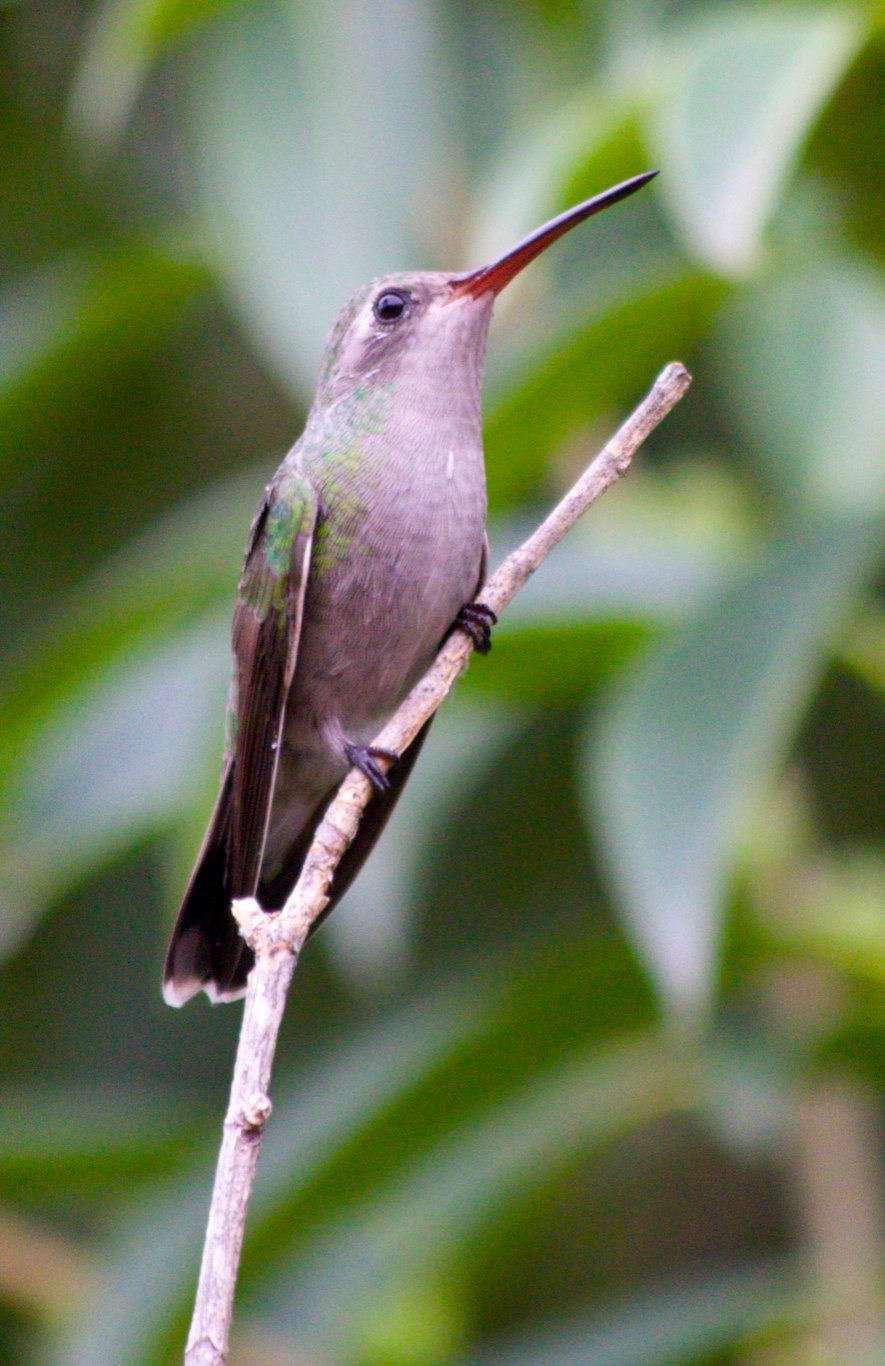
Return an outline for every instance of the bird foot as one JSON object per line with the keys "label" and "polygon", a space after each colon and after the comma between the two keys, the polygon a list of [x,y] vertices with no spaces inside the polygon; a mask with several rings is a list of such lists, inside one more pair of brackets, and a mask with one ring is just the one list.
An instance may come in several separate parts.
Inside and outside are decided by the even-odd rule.
{"label": "bird foot", "polygon": [[390,788],[390,781],[386,773],[377,762],[378,759],[385,759],[394,764],[400,756],[396,753],[382,748],[362,746],[348,743],[345,747],[345,753],[349,763],[358,769],[369,781],[374,791],[379,794],[387,792]]}
{"label": "bird foot", "polygon": [[479,602],[471,602],[462,606],[455,619],[455,624],[467,633],[473,642],[475,651],[482,655],[487,655],[491,648],[491,628],[498,620],[496,613],[484,604]]}

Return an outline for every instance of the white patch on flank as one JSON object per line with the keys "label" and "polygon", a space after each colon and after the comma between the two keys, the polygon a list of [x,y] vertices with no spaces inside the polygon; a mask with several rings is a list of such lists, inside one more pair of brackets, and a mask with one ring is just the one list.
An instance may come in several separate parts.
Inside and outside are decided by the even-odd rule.
{"label": "white patch on flank", "polygon": [[454,450],[450,449],[448,453],[446,472],[446,476],[447,480],[451,480],[453,476],[454,470],[455,457]]}

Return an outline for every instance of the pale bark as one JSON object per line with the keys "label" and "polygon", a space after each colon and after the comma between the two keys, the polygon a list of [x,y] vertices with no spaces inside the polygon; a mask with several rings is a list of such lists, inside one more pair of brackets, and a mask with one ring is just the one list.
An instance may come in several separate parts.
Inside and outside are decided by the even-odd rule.
{"label": "pale bark", "polygon": [[[319,826],[295,888],[280,913],[266,914],[253,899],[235,902],[234,913],[257,959],[249,978],[229,1105],[217,1168],[193,1318],[185,1358],[187,1366],[213,1366],[226,1362],[235,1287],[246,1217],[264,1125],[271,1112],[269,1082],[276,1041],[295,964],[311,927],[326,907],[332,875],[354,835],[372,792],[369,782],[358,770],[350,771]],[[685,393],[692,379],[682,365],[673,362],[663,370],[649,393],[538,529],[500,565],[483,589],[479,600],[500,615],[545,557],[596,499],[627,472],[636,450]],[[464,631],[455,631],[443,645],[436,659],[373,744],[379,748],[401,754],[444,699],[467,663],[474,645]]]}

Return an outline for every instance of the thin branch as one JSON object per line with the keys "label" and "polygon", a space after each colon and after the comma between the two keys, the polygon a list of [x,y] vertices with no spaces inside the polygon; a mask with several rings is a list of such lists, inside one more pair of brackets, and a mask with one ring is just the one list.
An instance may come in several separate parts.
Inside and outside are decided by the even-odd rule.
{"label": "thin branch", "polygon": [[[372,791],[369,782],[358,770],[349,772],[318,828],[297,884],[280,913],[267,913],[251,897],[234,903],[234,913],[257,960],[249,977],[230,1099],[216,1174],[193,1318],[185,1358],[187,1366],[214,1366],[226,1362],[234,1293],[248,1205],[264,1126],[272,1110],[268,1094],[273,1057],[287,994],[298,956],[311,928],[328,903],[332,875],[353,838]],[[482,590],[481,601],[499,615],[557,543],[595,500],[627,472],[636,450],[685,393],[692,379],[683,366],[673,362],[662,371],[650,392],[535,533],[507,557]],[[468,662],[473,643],[465,633],[457,630],[447,639],[434,662],[375,741],[375,746],[401,754],[446,696]]]}

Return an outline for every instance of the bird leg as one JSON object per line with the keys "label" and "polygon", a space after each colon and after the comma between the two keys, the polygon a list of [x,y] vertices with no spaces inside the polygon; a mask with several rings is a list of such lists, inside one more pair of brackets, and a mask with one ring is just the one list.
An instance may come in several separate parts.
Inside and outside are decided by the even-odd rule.
{"label": "bird leg", "polygon": [[374,791],[379,794],[387,792],[391,786],[387,775],[377,762],[378,759],[385,759],[392,763],[396,762],[400,757],[397,753],[382,748],[346,743],[345,754],[349,763],[358,769],[369,781]]}
{"label": "bird leg", "polygon": [[455,625],[465,631],[470,637],[477,653],[487,655],[491,648],[491,627],[497,623],[498,619],[494,611],[483,603],[469,602],[462,606],[455,619]]}

